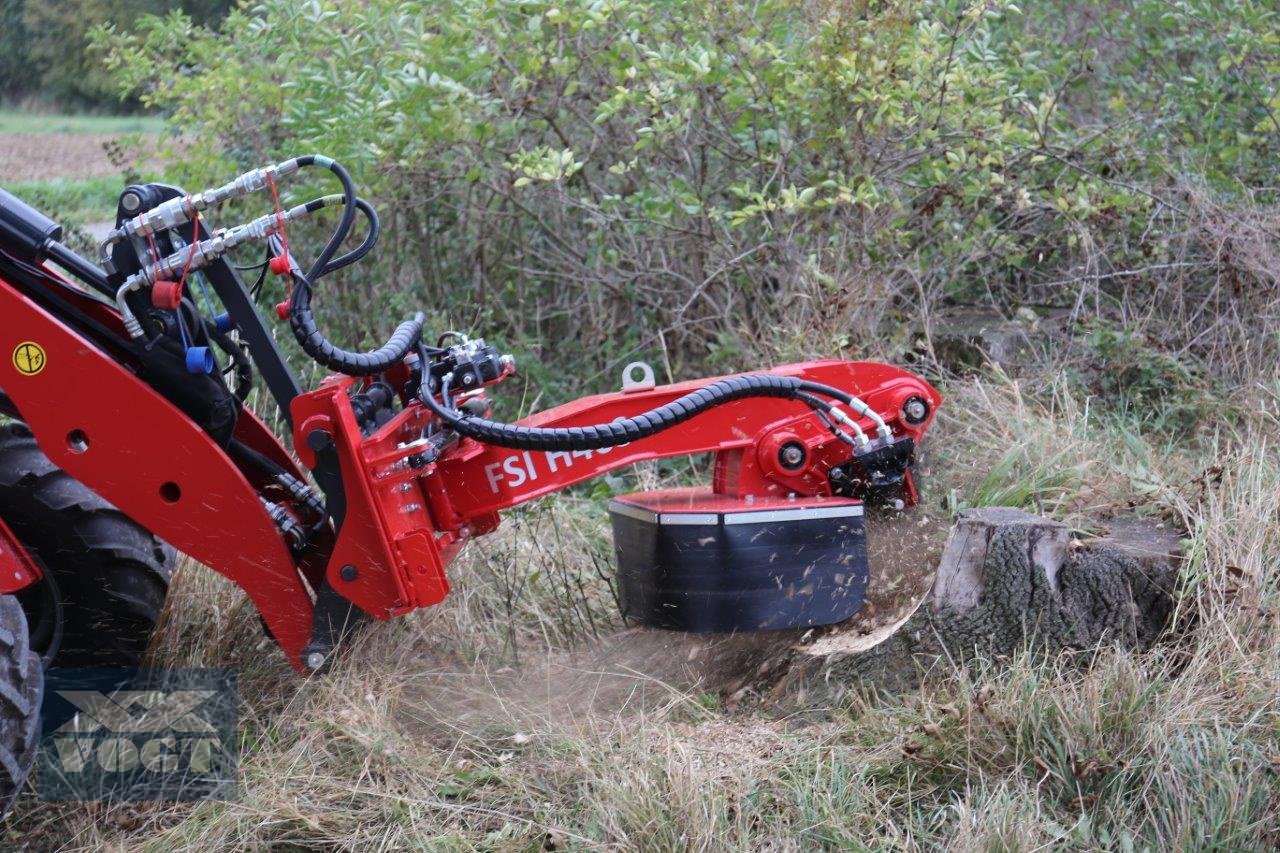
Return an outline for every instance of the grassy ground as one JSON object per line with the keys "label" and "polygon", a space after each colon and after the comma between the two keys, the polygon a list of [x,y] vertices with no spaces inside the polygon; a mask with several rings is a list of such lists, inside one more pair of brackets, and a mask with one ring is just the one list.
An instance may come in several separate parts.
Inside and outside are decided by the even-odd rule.
{"label": "grassy ground", "polygon": [[65,114],[37,112],[24,110],[0,109],[0,134],[60,133],[101,135],[106,134],[157,134],[164,128],[162,119],[150,116],[128,116]]}
{"label": "grassy ground", "polygon": [[81,227],[87,224],[112,218],[123,183],[120,177],[77,178],[55,178],[47,180],[16,181],[3,184],[4,188],[48,215],[65,225]]}
{"label": "grassy ground", "polygon": [[440,607],[371,630],[331,676],[303,682],[282,665],[243,599],[211,573],[189,565],[179,574],[157,656],[163,663],[238,666],[244,705],[244,753],[239,797],[228,803],[71,808],[24,801],[6,825],[10,840],[72,847],[360,849],[742,849],[887,848],[1152,850],[1269,848],[1279,840],[1280,654],[1276,652],[1276,567],[1280,474],[1273,450],[1280,382],[1273,374],[1220,394],[1215,417],[1188,431],[1170,431],[1085,395],[1065,367],[1017,383],[998,374],[946,383],[948,402],[930,441],[929,503],[1014,503],[1081,524],[1114,512],[1148,514],[1187,528],[1189,561],[1174,631],[1155,652],[1133,656],[1100,648],[1089,662],[1025,658],[938,669],[918,692],[896,697],[859,692],[805,707],[752,701],[733,702],[668,676],[683,641],[655,648],[614,632],[604,511],[596,501],[560,496],[514,514],[504,533],[474,544],[452,573],[456,592]]}
{"label": "grassy ground", "polygon": [[116,197],[125,180],[126,172],[136,171],[137,164],[143,161],[161,127],[160,120],[147,116],[107,116],[63,115],[0,109],[0,186],[69,226],[81,227],[113,217]]}

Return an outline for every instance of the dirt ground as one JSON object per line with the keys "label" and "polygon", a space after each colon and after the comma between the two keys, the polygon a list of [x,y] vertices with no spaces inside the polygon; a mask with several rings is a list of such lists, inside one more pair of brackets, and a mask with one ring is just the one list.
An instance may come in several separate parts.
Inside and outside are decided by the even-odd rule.
{"label": "dirt ground", "polygon": [[121,170],[112,163],[106,149],[119,138],[118,134],[59,133],[14,133],[0,134],[0,181],[11,182],[57,178],[80,179],[117,175]]}

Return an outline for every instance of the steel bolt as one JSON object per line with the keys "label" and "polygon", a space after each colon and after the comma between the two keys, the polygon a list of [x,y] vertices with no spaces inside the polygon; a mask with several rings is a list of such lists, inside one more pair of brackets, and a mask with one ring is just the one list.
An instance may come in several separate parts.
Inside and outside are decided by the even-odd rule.
{"label": "steel bolt", "polygon": [[902,411],[905,419],[908,423],[915,425],[923,422],[926,418],[928,414],[928,405],[924,400],[918,397],[911,397],[904,403]]}
{"label": "steel bolt", "polygon": [[783,468],[790,470],[796,470],[802,466],[806,458],[806,452],[803,446],[796,442],[788,442],[779,450],[779,461]]}
{"label": "steel bolt", "polygon": [[319,670],[325,664],[325,655],[317,651],[309,653],[306,657],[304,662],[307,668],[313,671]]}
{"label": "steel bolt", "polygon": [[358,576],[358,569],[353,565],[348,564],[343,566],[340,571],[340,576],[344,581],[351,582],[356,580]]}
{"label": "steel bolt", "polygon": [[326,431],[322,429],[316,429],[309,432],[306,438],[308,446],[314,451],[318,452],[327,449],[332,443],[332,436]]}
{"label": "steel bolt", "polygon": [[122,208],[127,212],[131,213],[137,211],[141,205],[141,200],[137,193],[130,192],[123,195],[120,201]]}

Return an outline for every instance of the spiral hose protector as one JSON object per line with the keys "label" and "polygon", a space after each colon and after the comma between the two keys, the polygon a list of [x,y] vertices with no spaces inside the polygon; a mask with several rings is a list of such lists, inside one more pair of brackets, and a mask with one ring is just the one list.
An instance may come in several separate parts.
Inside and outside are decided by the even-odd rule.
{"label": "spiral hose protector", "polygon": [[325,338],[318,328],[310,304],[310,289],[304,283],[294,288],[290,309],[290,323],[294,336],[305,353],[318,363],[338,373],[360,376],[382,373],[394,366],[419,342],[425,321],[424,313],[418,311],[412,319],[400,323],[387,342],[376,350],[362,353],[343,350]]}
{"label": "spiral hose protector", "polygon": [[431,394],[424,391],[421,396],[425,404],[458,433],[484,443],[515,449],[564,452],[603,449],[645,438],[674,426],[712,408],[745,398],[760,397],[799,399],[799,394],[811,384],[792,377],[767,374],[748,374],[722,379],[660,407],[630,418],[621,418],[611,423],[579,427],[536,428],[498,422],[475,416],[468,416],[445,408]]}

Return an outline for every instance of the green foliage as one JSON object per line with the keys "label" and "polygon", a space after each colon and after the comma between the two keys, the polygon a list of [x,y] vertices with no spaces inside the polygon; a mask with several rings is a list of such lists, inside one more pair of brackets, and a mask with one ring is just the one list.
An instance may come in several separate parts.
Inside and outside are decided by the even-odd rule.
{"label": "green foliage", "polygon": [[155,134],[161,132],[164,126],[163,120],[155,116],[134,115],[61,114],[37,111],[0,109],[0,133],[34,133],[38,132],[68,134]]}
{"label": "green foliage", "polygon": [[[794,4],[578,2],[557,6],[539,3],[393,3],[385,0],[354,7],[333,3],[269,3],[227,19],[222,37],[201,34],[182,16],[150,21],[139,36],[108,36],[122,81],[151,105],[174,111],[176,124],[201,128],[193,180],[304,146],[324,150],[352,163],[386,200],[408,208],[398,250],[418,255],[428,294],[470,306],[478,295],[535,308],[506,318],[509,335],[533,339],[586,333],[588,346],[607,346],[639,313],[647,328],[674,327],[678,353],[691,347],[738,320],[765,328],[775,316],[767,286],[798,256],[816,273],[857,253],[841,223],[864,219],[888,251],[914,236],[891,221],[908,214],[899,185],[959,172],[964,180],[961,201],[970,205],[984,195],[1002,133],[1026,133],[1005,124],[1010,82],[991,62],[953,53],[957,33],[926,18],[927,4],[892,4],[887,11],[851,10],[819,22]],[[888,141],[914,137],[924,144],[907,160],[882,166],[877,153]],[[951,79],[917,89],[951,64]]]}
{"label": "green foliage", "polygon": [[1029,452],[1025,447],[1011,447],[991,468],[963,499],[955,488],[946,495],[947,514],[954,516],[961,509],[980,507],[1015,507],[1034,512],[1052,514],[1064,500],[1064,496],[1070,495],[1077,491],[1084,479],[1082,470],[1068,459],[1068,454],[1064,452],[1053,453]]}
{"label": "green foliage", "polygon": [[1201,420],[1209,410],[1221,410],[1218,406],[1208,407],[1210,397],[1203,372],[1159,348],[1136,331],[1099,320],[1089,324],[1083,340],[1091,357],[1079,374],[1089,391],[1114,400],[1150,425],[1177,430],[1189,429]]}
{"label": "green foliage", "polygon": [[[177,178],[198,185],[234,170],[306,149],[323,150],[350,164],[387,213],[390,268],[403,292],[465,326],[481,316],[516,341],[573,341],[601,361],[661,350],[678,373],[690,362],[742,368],[767,348],[797,355],[873,349],[887,322],[944,299],[1083,305],[1105,314],[1118,292],[1155,318],[1171,299],[1191,300],[1218,286],[1216,249],[1187,200],[1186,185],[1218,197],[1273,193],[1267,169],[1280,135],[1269,119],[1280,63],[1271,10],[1251,2],[1046,3],[1024,11],[1013,4],[943,0],[833,3],[589,0],[563,2],[268,0],[230,14],[216,34],[179,13],[97,32],[95,44],[110,52],[116,82],[186,131]],[[1144,271],[1202,263],[1204,270],[1175,296]]]}
{"label": "green foliage", "polygon": [[0,0],[0,20],[5,24],[0,30],[0,97],[11,96],[19,93],[28,70],[26,66],[26,54],[27,34],[22,15],[23,0]]}
{"label": "green foliage", "polygon": [[79,225],[103,219],[105,214],[113,209],[120,190],[120,182],[118,178],[107,177],[83,179],[58,179],[7,183],[4,188],[62,223]]}
{"label": "green foliage", "polygon": [[77,106],[119,106],[119,86],[103,65],[101,55],[89,49],[88,34],[95,27],[105,24],[130,28],[140,18],[179,9],[203,23],[214,23],[225,14],[233,0],[33,0],[0,0],[0,21],[5,22],[0,34],[0,96],[15,98],[27,97]]}
{"label": "green foliage", "polygon": [[1073,17],[1081,31],[1074,39],[1087,47],[1064,95],[1070,108],[1090,115],[1107,134],[1098,142],[1113,145],[1139,144],[1150,150],[1180,153],[1175,167],[1189,168],[1226,187],[1268,183],[1280,150],[1280,88],[1280,12],[1274,3],[1249,0],[1156,2],[1141,0],[1095,5],[1054,0],[1039,24],[1046,37],[1061,33],[1061,21]]}

